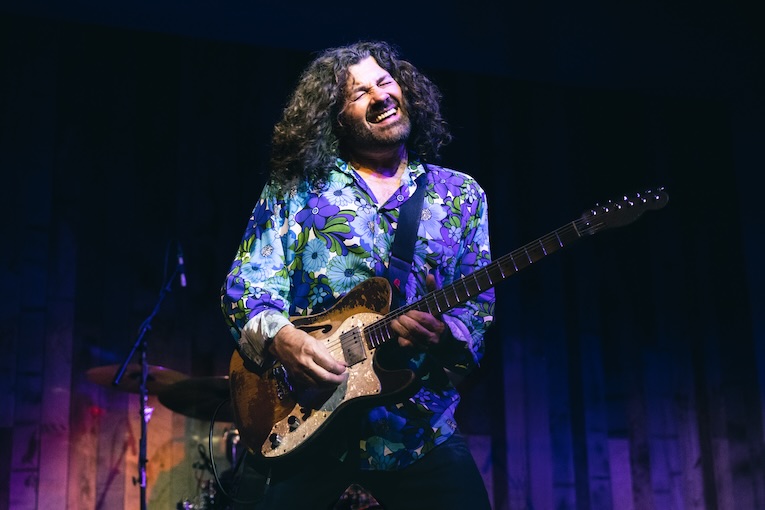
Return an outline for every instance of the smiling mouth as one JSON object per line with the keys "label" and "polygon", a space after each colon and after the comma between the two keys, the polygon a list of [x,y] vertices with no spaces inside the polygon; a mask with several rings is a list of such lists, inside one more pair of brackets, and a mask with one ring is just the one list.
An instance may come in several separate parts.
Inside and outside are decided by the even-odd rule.
{"label": "smiling mouth", "polygon": [[399,109],[395,106],[391,106],[391,107],[380,113],[376,115],[372,116],[367,120],[372,123],[379,123],[388,118],[396,114]]}

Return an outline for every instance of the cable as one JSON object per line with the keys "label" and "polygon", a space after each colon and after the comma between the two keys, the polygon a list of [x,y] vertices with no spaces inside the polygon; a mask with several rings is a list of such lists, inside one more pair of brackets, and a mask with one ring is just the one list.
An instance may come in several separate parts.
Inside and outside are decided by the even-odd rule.
{"label": "cable", "polygon": [[[216,463],[213,454],[213,430],[217,416],[220,410],[225,404],[229,402],[229,398],[219,403],[215,410],[211,419],[208,438],[208,447],[210,455],[210,463],[215,481],[222,494],[228,499],[233,502],[241,504],[252,504],[257,503],[261,499],[245,500],[241,500],[228,493],[221,482]],[[232,479],[234,474],[239,470],[247,454],[246,448],[241,456],[235,460],[235,465],[232,472]]]}

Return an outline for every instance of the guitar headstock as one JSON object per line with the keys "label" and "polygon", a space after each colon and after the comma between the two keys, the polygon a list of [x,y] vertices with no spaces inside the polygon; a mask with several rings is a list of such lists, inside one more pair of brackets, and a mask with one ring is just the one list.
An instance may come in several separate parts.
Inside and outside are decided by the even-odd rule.
{"label": "guitar headstock", "polygon": [[579,230],[584,234],[593,234],[604,229],[623,226],[633,222],[639,218],[642,213],[648,210],[655,210],[663,208],[668,202],[669,198],[663,187],[652,190],[648,190],[631,195],[615,201],[610,200],[602,205],[598,204],[592,209],[583,213],[580,221]]}

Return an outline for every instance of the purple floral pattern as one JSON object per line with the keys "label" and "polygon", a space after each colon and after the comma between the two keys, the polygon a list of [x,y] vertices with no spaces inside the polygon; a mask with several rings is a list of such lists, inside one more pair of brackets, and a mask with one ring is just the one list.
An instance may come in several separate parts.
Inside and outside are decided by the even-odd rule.
{"label": "purple floral pattern", "polygon": [[[263,310],[276,310],[288,316],[312,314],[327,309],[341,296],[365,279],[385,273],[400,206],[415,190],[415,178],[426,170],[418,161],[411,161],[398,191],[382,206],[376,205],[366,185],[347,162],[340,160],[321,190],[303,186],[282,195],[266,185],[255,207],[222,290],[222,308],[234,338],[238,341],[245,323]],[[484,333],[493,320],[494,292],[490,289],[465,304],[451,310],[445,314],[465,325],[455,332],[456,345],[439,355],[438,363],[432,356],[417,354],[407,362],[422,378],[422,386],[414,396],[399,404],[370,410],[363,424],[359,463],[366,469],[398,469],[406,466],[449,437],[455,431],[454,413],[460,397],[440,367],[464,373],[475,367],[484,354]],[[446,285],[490,262],[486,196],[473,178],[461,172],[429,165],[429,174],[414,257],[414,270],[406,284],[408,302],[414,302],[426,294],[425,278],[430,272],[439,285]]]}

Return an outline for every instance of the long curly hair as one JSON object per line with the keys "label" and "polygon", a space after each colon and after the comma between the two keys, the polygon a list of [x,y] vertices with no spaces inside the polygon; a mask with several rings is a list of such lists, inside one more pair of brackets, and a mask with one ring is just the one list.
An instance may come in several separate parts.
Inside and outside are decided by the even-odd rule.
{"label": "long curly hair", "polygon": [[338,118],[345,103],[345,89],[349,73],[349,67],[370,56],[393,77],[402,89],[403,99],[411,120],[411,131],[406,147],[412,155],[424,162],[438,160],[440,149],[451,140],[449,129],[440,112],[441,93],[436,86],[410,63],[399,58],[397,50],[387,43],[375,41],[362,41],[351,45],[324,50],[304,71],[283,112],[282,117],[275,126],[272,139],[270,167],[270,182],[280,187],[288,187],[307,181],[315,185],[325,180],[343,150],[338,135]]}

